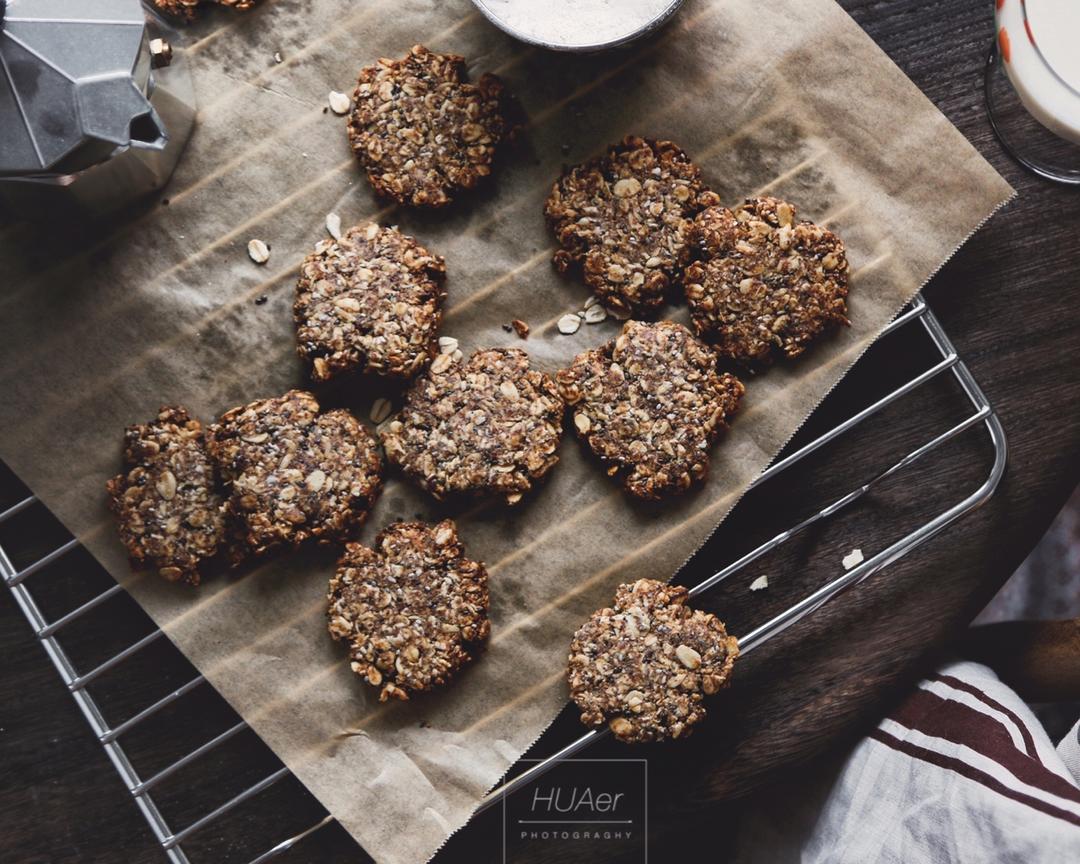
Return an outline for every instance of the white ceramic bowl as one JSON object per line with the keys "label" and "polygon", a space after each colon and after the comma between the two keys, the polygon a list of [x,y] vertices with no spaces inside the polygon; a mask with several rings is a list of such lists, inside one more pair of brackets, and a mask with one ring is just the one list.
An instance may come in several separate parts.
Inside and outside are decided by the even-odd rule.
{"label": "white ceramic bowl", "polygon": [[574,52],[594,52],[626,44],[657,30],[678,10],[684,0],[471,0],[481,13],[507,34],[521,41],[552,50]]}

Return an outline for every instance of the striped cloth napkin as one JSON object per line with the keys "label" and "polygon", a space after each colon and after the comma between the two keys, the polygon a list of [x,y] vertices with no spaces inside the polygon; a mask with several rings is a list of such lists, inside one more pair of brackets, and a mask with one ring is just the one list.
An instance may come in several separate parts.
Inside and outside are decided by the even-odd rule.
{"label": "striped cloth napkin", "polygon": [[1080,861],[1080,722],[1056,749],[1031,711],[989,668],[972,662],[955,662],[924,682],[839,764],[807,784],[781,790],[779,799],[770,797],[769,813],[756,805],[740,827],[738,862],[800,862],[804,864],[890,862],[901,864],[991,862],[998,864],[1062,864]]}

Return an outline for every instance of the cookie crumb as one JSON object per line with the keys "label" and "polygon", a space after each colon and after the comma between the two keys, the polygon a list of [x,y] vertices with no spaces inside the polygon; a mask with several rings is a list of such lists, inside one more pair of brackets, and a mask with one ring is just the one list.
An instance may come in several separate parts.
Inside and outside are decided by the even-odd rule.
{"label": "cookie crumb", "polygon": [[511,327],[521,339],[527,339],[530,332],[530,327],[526,322],[520,319],[513,319],[511,322]]}
{"label": "cookie crumb", "polygon": [[860,564],[865,560],[861,549],[856,548],[842,558],[842,564],[845,570],[849,570]]}

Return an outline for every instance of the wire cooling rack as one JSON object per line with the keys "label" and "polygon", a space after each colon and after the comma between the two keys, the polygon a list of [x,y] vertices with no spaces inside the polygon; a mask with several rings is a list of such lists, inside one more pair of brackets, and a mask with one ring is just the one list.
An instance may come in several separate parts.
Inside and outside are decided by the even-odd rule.
{"label": "wire cooling rack", "polygon": [[[139,772],[122,742],[209,685],[198,674],[124,719],[112,721],[90,690],[127,669],[155,643],[176,652],[158,628],[92,664],[76,663],[60,640],[123,591],[116,583],[66,611],[47,617],[29,584],[36,575],[35,588],[80,548],[77,539],[68,536],[51,551],[17,568],[11,562],[18,559],[10,540],[0,546],[0,574],[145,819],[169,862],[193,862],[183,847],[213,827],[227,831],[228,816],[292,775],[282,763],[223,801],[213,799],[217,784],[184,790],[191,796],[200,796],[198,815],[176,829],[155,798],[163,785],[250,729],[238,718],[219,733],[151,772]],[[1003,429],[992,407],[920,295],[884,332],[921,327],[929,339],[932,364],[816,438],[787,450],[753,485],[770,483],[807,457],[843,437],[848,448],[858,444],[846,437],[865,421],[940,377],[951,375],[959,389],[952,397],[965,405],[964,418],[938,431],[931,430],[924,443],[891,464],[882,466],[875,476],[723,567],[691,590],[692,597],[712,588],[805,531],[852,507],[877,485],[906,471],[918,460],[964,433],[982,427],[989,436],[993,456],[988,476],[968,495],[898,539],[881,541],[881,550],[739,639],[742,652],[750,651],[843,591],[868,578],[947,528],[951,523],[989,499],[1005,471],[1006,445]],[[230,852],[230,859],[259,864],[287,852],[334,820],[324,812],[304,828],[267,841],[270,847]],[[559,761],[577,753],[602,734],[591,731],[538,764],[509,780],[485,799],[485,806],[531,781]],[[43,505],[31,494],[0,512],[0,525]]]}

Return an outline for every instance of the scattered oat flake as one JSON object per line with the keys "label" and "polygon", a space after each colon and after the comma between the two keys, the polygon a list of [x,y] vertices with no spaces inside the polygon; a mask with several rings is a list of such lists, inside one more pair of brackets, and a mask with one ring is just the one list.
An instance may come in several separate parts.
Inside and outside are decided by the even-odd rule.
{"label": "scattered oat flake", "polygon": [[595,305],[585,310],[584,319],[587,324],[595,324],[603,322],[607,317],[607,311],[603,305]]}
{"label": "scattered oat flake", "polygon": [[861,549],[855,548],[842,559],[842,563],[846,571],[849,570],[865,561]]}
{"label": "scattered oat flake", "polygon": [[270,248],[265,242],[259,239],[250,239],[247,245],[248,255],[256,264],[263,264],[270,258]]}
{"label": "scattered oat flake", "polygon": [[373,403],[370,414],[371,421],[376,424],[380,424],[390,416],[392,406],[389,400],[385,398],[379,398]]}
{"label": "scattered oat flake", "polygon": [[767,575],[762,575],[751,582],[749,586],[749,591],[759,591],[768,588],[768,579]]}
{"label": "scattered oat flake", "polygon": [[338,91],[330,91],[328,98],[328,102],[329,106],[334,113],[340,115],[344,115],[349,112],[351,105],[351,101],[348,95]]}
{"label": "scattered oat flake", "polygon": [[337,241],[342,240],[341,227],[341,220],[338,214],[332,212],[327,214],[325,222],[326,228],[330,235]]}
{"label": "scattered oat flake", "polygon": [[520,319],[513,319],[510,325],[521,339],[527,339],[530,331],[529,325],[524,321]]}
{"label": "scattered oat flake", "polygon": [[273,56],[275,63],[279,64],[283,62],[283,57],[280,51],[276,51]]}
{"label": "scattered oat flake", "polygon": [[575,314],[565,314],[558,320],[557,325],[559,332],[565,335],[571,335],[577,332],[580,326],[581,319]]}
{"label": "scattered oat flake", "polygon": [[599,302],[599,298],[595,295],[591,295],[586,301],[584,305],[584,310],[588,310],[594,306]]}

